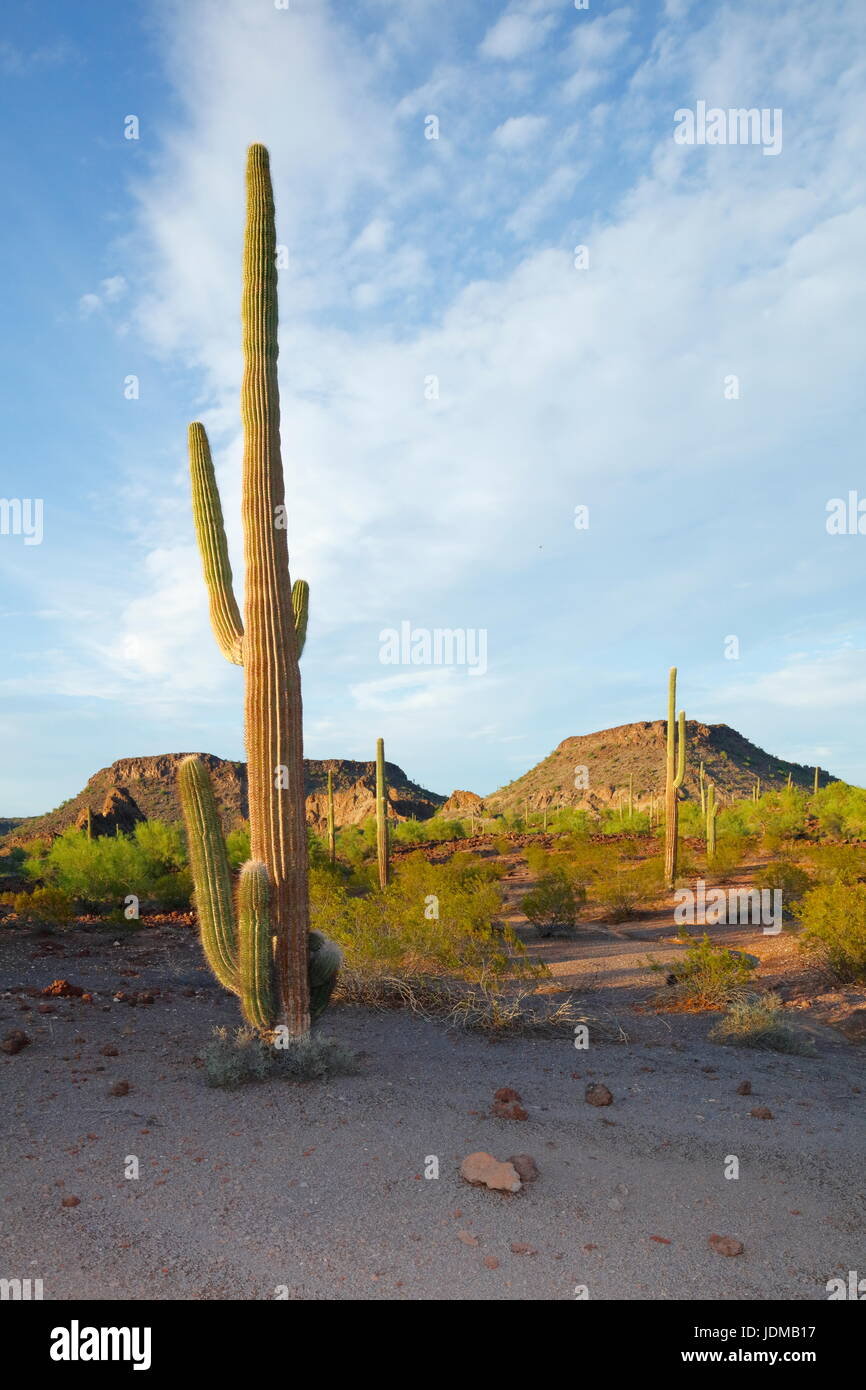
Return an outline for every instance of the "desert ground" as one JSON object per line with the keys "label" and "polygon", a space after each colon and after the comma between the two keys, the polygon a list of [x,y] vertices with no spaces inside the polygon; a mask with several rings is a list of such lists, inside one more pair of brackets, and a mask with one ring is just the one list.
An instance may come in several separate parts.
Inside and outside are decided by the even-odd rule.
{"label": "desert ground", "polygon": [[[358,1073],[307,1084],[273,1080],[231,1091],[206,1087],[199,1055],[216,1025],[237,1026],[237,1001],[213,981],[187,914],[145,919],[135,933],[82,925],[60,934],[5,930],[0,962],[0,1032],[23,1028],[31,1043],[0,1061],[4,1115],[2,1146],[2,1262],[7,1277],[42,1278],[45,1299],[90,1299],[679,1300],[825,1300],[827,1280],[864,1268],[864,990],[834,986],[805,966],[788,933],[770,937],[751,927],[717,927],[710,935],[758,957],[757,980],[782,994],[786,1011],[816,1044],[815,1056],[780,1055],[708,1042],[713,1014],[660,1010],[652,1003],[665,984],[647,962],[673,960],[679,952],[668,899],[620,925],[585,919],[574,938],[539,940],[519,912],[520,897],[534,882],[519,847],[504,855],[504,917],[551,972],[536,990],[571,1002],[589,1025],[589,1047],[577,1049],[571,1036],[486,1038],[400,1009],[376,1010],[336,1000],[320,1027],[358,1055]],[[462,1158],[476,1151],[534,1157],[540,1176],[512,1195],[468,1185],[458,1174]],[[526,1119],[497,1118],[491,1110],[502,1086],[517,1091]],[[597,1107],[584,1098],[593,1082],[610,1088],[612,1103]],[[709,1237],[728,1236],[744,1247],[735,1257],[719,1253]],[[82,996],[43,993],[58,979],[84,991]],[[725,1177],[734,1157],[740,1176]]]}

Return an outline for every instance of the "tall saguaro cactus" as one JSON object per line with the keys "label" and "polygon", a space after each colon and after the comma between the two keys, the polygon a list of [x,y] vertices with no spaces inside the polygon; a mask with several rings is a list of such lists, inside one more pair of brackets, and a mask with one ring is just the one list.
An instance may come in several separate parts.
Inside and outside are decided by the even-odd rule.
{"label": "tall saguaro cactus", "polygon": [[207,957],[222,982],[239,990],[247,1021],[262,1029],[281,1023],[293,1037],[309,1032],[311,982],[339,953],[317,933],[309,934],[308,867],[299,659],[306,636],[309,588],[302,580],[291,587],[286,527],[277,366],[277,283],[275,217],[268,151],[259,143],[249,147],[246,174],[247,205],[241,306],[243,361],[241,412],[244,432],[242,510],[245,569],[244,620],[234,595],[221,507],[206,431],[198,422],[189,427],[189,445],[194,517],[215,634],[224,656],[244,669],[251,859],[241,872],[236,915],[233,910],[227,864],[206,769],[199,763],[181,767],[180,787],[189,837],[193,879]]}
{"label": "tall saguaro cactus", "polygon": [[329,857],[332,866],[336,861],[335,824],[333,786],[333,771],[329,768],[327,787],[327,822]]}
{"label": "tall saguaro cactus", "polygon": [[380,888],[386,888],[389,878],[389,853],[387,811],[387,788],[384,759],[384,739],[378,738],[376,750],[376,806],[378,867]]}
{"label": "tall saguaro cactus", "polygon": [[816,765],[814,769],[813,791],[813,795],[817,795],[819,788],[819,769]]}
{"label": "tall saguaro cactus", "polygon": [[676,681],[677,671],[675,667],[670,669],[669,678],[666,760],[665,817],[665,855],[664,868],[666,885],[670,888],[675,886],[678,840],[678,791],[684,781],[686,741],[685,715],[683,711],[679,713],[678,736],[675,727]]}
{"label": "tall saguaro cactus", "polygon": [[716,817],[719,808],[715,801],[715,785],[710,781],[707,786],[706,803],[706,849],[708,861],[715,855],[716,847]]}

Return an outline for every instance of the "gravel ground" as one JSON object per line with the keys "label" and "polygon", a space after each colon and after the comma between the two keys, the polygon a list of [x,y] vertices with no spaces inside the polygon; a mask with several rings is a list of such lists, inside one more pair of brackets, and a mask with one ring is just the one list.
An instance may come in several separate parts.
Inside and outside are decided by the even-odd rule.
{"label": "gravel ground", "polygon": [[[824,1300],[828,1278],[865,1268],[863,1048],[822,1038],[816,1060],[727,1049],[705,1042],[708,1017],[634,1015],[613,990],[590,993],[584,1002],[590,1015],[614,1006],[629,1019],[626,1045],[591,1038],[589,1051],[576,1051],[570,1039],[487,1042],[402,1013],[378,1014],[345,1005],[330,1010],[324,1030],[360,1054],[360,1074],[304,1087],[277,1080],[233,1092],[208,1089],[194,1059],[216,1023],[237,1023],[235,1002],[212,984],[191,931],[164,928],[115,946],[78,933],[64,938],[60,954],[41,954],[34,938],[5,939],[0,967],[0,1032],[22,1027],[34,1041],[15,1056],[2,1056],[2,1277],[43,1278],[45,1299],[270,1299],[283,1286],[292,1299],[573,1299],[582,1285],[591,1299]],[[462,1157],[481,1148],[503,1159],[520,1152],[535,1156],[541,1178],[513,1197],[470,1187],[457,1174]],[[93,1002],[58,999],[53,1013],[41,1014],[34,990],[61,976],[93,992]],[[525,1121],[492,1118],[494,1091],[515,1087],[529,1115]],[[731,1235],[744,1244],[743,1254],[725,1258],[707,1245],[710,1234]],[[583,1100],[590,1081],[605,1082],[614,1104],[598,1109]],[[161,991],[150,1005],[114,1002],[116,989]],[[729,1155],[739,1159],[739,1179],[725,1179]],[[139,1159],[139,1179],[124,1177],[131,1156]],[[431,1155],[438,1160],[439,1178],[425,1178]],[[130,1083],[127,1095],[108,1094],[118,1080]],[[751,1117],[752,1107],[768,1107],[772,1119]],[[742,1079],[751,1080],[752,1095],[736,1094]]]}

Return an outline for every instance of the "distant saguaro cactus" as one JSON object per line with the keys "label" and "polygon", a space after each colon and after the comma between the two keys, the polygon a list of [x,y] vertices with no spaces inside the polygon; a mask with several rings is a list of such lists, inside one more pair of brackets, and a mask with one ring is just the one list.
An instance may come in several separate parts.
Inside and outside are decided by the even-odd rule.
{"label": "distant saguaro cactus", "polygon": [[335,825],[333,787],[333,771],[329,768],[328,773],[327,798],[327,822],[329,855],[330,863],[334,864],[336,860]]}
{"label": "distant saguaro cactus", "polygon": [[713,783],[709,782],[707,787],[706,808],[706,849],[708,861],[712,859],[716,850],[716,818],[719,808],[715,801],[715,788]]}
{"label": "distant saguaro cactus", "polygon": [[302,580],[291,586],[286,528],[277,367],[277,283],[275,217],[268,151],[258,143],[249,147],[246,176],[247,200],[241,313],[244,368],[240,400],[244,434],[242,512],[246,573],[244,622],[234,595],[221,506],[206,432],[199,422],[189,426],[189,447],[194,519],[217,643],[229,661],[243,666],[245,675],[245,740],[247,755],[251,858],[241,871],[235,913],[226,855],[207,770],[197,759],[186,759],[179,772],[179,785],[190,846],[190,859],[204,950],[220,981],[240,993],[245,1017],[262,1031],[281,1023],[291,1036],[305,1036],[311,1022],[311,989],[321,1004],[325,984],[333,987],[340,951],[318,933],[309,933],[308,864],[299,661],[307,629],[308,587]]}
{"label": "distant saguaro cactus", "polygon": [[699,784],[701,803],[702,814],[706,814],[706,783],[704,775],[704,764],[701,760],[699,768]]}
{"label": "distant saguaro cactus", "polygon": [[665,817],[665,855],[664,866],[665,880],[669,889],[675,886],[678,839],[678,792],[683,783],[685,770],[686,735],[685,716],[683,710],[679,713],[678,736],[675,727],[676,682],[677,671],[675,667],[670,669],[669,678],[666,760]]}
{"label": "distant saguaro cactus", "polygon": [[380,737],[377,741],[376,756],[376,805],[378,870],[380,887],[384,889],[388,885],[389,875],[389,848],[387,814],[387,788],[384,758],[384,741]]}
{"label": "distant saguaro cactus", "polygon": [[817,795],[819,788],[819,768],[815,766],[814,772],[813,795]]}

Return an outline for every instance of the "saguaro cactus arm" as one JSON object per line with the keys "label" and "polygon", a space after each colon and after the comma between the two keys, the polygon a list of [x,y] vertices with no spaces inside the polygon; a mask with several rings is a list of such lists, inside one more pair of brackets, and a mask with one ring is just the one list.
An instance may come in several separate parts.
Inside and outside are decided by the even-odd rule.
{"label": "saguaro cactus arm", "polygon": [[210,777],[204,764],[193,755],[182,760],[178,773],[178,784],[187,831],[191,874],[193,881],[201,939],[208,963],[219,981],[228,989],[238,993],[237,949],[230,869]]}
{"label": "saguaro cactus arm", "polygon": [[[206,430],[199,421],[189,425],[189,451],[193,512],[197,538],[210,604],[211,624],[219,646],[225,657],[234,664],[243,665],[243,625],[234,591],[221,503]],[[298,659],[302,654],[306,638],[309,607],[309,584],[299,578],[292,588],[292,602]]]}
{"label": "saguaro cactus arm", "polygon": [[207,434],[200,421],[189,425],[189,454],[194,522],[209,597],[211,622],[220,649],[230,662],[243,665],[243,625],[234,592],[222,510]]}
{"label": "saguaro cactus arm", "polygon": [[249,861],[242,867],[239,880],[237,913],[239,932],[239,981],[242,1010],[248,1023],[261,1031],[270,1028],[273,1018],[273,982],[272,931],[270,911],[270,887],[266,865],[254,861]]}

